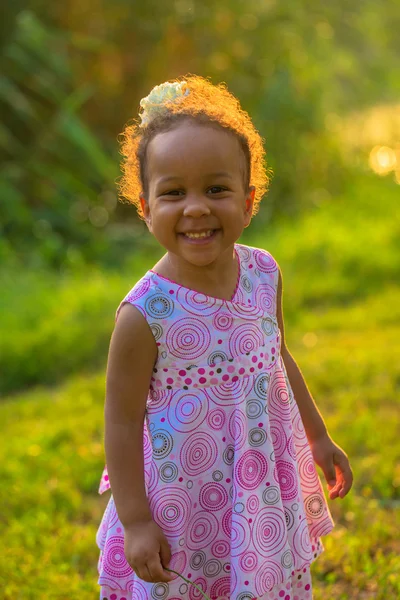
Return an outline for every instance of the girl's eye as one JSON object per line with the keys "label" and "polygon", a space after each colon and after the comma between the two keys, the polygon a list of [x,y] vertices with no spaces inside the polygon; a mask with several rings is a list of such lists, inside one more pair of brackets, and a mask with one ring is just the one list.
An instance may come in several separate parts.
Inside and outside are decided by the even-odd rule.
{"label": "girl's eye", "polygon": [[215,194],[220,193],[227,190],[227,188],[220,186],[213,186],[208,190]]}
{"label": "girl's eye", "polygon": [[[160,194],[160,196],[165,197],[177,197],[186,193],[182,190],[176,190],[178,189],[174,190],[169,190]],[[222,186],[212,186],[206,191],[212,193],[212,195],[218,194],[227,191],[227,188],[226,188]]]}
{"label": "girl's eye", "polygon": [[172,190],[165,192],[160,195],[165,196],[174,196],[183,193],[182,191],[178,190]]}

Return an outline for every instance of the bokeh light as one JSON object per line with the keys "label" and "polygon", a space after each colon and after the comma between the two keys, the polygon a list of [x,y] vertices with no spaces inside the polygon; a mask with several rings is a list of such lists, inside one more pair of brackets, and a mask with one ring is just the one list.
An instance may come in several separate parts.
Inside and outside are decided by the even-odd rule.
{"label": "bokeh light", "polygon": [[396,154],[394,150],[388,146],[376,146],[370,151],[369,163],[374,172],[378,174],[382,175],[386,174],[395,169],[397,165],[397,161]]}

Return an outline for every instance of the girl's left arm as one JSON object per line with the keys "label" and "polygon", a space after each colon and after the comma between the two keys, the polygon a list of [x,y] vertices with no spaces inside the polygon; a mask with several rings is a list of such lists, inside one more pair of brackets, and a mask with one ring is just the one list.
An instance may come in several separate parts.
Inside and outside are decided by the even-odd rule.
{"label": "girl's left arm", "polygon": [[322,416],[311,395],[307,387],[306,383],[298,365],[293,357],[287,348],[282,346],[281,349],[281,354],[294,396],[299,409],[309,443],[326,436],[328,432]]}
{"label": "girl's left arm", "polygon": [[314,460],[323,471],[327,481],[331,500],[337,497],[343,498],[351,488],[353,480],[353,476],[347,455],[330,437],[323,419],[308,389],[298,365],[286,346],[284,335],[284,327],[282,303],[282,274],[278,265],[279,273],[277,295],[277,318],[281,336],[281,355],[292,390],[298,407],[313,456]]}

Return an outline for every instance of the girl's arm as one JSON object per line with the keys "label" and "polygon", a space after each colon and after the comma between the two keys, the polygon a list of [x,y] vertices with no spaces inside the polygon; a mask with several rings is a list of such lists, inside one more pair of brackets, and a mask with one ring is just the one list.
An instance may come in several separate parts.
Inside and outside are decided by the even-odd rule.
{"label": "girl's arm", "polygon": [[153,369],[157,356],[157,346],[153,335],[143,315],[133,306],[128,303],[122,306],[111,339],[107,369],[105,409],[105,454],[111,489],[119,518],[125,529],[139,520],[151,519],[151,515],[145,489],[144,476],[143,431],[146,403]]}
{"label": "girl's arm", "polygon": [[295,360],[286,347],[282,352],[282,356],[293,393],[301,415],[307,437],[310,442],[327,435],[327,429],[322,416],[311,395],[308,389],[302,374]]}
{"label": "girl's arm", "polygon": [[284,335],[284,327],[282,303],[282,276],[280,268],[278,267],[279,271],[277,291],[277,317],[278,323],[281,333],[281,354],[295,399],[299,409],[308,440],[313,441],[328,434],[327,429],[321,414],[318,409],[310,393],[300,370],[296,362],[286,346]]}
{"label": "girl's arm", "polygon": [[277,319],[281,334],[281,354],[287,374],[301,417],[309,443],[313,458],[317,465],[321,467],[328,483],[330,499],[334,499],[338,497],[344,498],[352,486],[353,480],[353,473],[346,453],[330,437],[322,417],[309,392],[300,370],[285,344],[284,337],[284,329],[282,305],[282,276],[279,268],[277,299]]}

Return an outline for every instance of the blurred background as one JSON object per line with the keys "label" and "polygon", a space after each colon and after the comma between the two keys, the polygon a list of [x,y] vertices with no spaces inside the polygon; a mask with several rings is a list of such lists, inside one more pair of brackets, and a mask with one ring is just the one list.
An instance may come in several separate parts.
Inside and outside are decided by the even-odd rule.
{"label": "blurred background", "polygon": [[315,600],[400,598],[400,443],[399,439],[400,336],[400,80],[398,74],[400,50],[400,12],[397,0],[339,0],[334,3],[264,0],[188,0],[132,2],[125,0],[66,0],[62,3],[16,0],[5,5],[0,30],[0,149],[2,156],[0,171],[0,417],[1,533],[5,550],[0,556],[0,576],[3,598],[97,598],[97,549],[94,536],[108,497],[96,494],[104,461],[103,416],[105,368],[116,306],[129,289],[164,254],[137,216],[135,207],[118,201],[116,183],[120,175],[118,136],[127,122],[137,117],[140,99],[155,85],[188,72],[210,77],[213,83],[225,82],[251,116],[265,141],[268,163],[274,175],[258,214],[239,242],[268,249],[283,268],[285,335],[333,438],[348,454],[354,473],[354,487],[344,500],[328,501],[337,526],[323,541],[326,551],[313,565]]}

